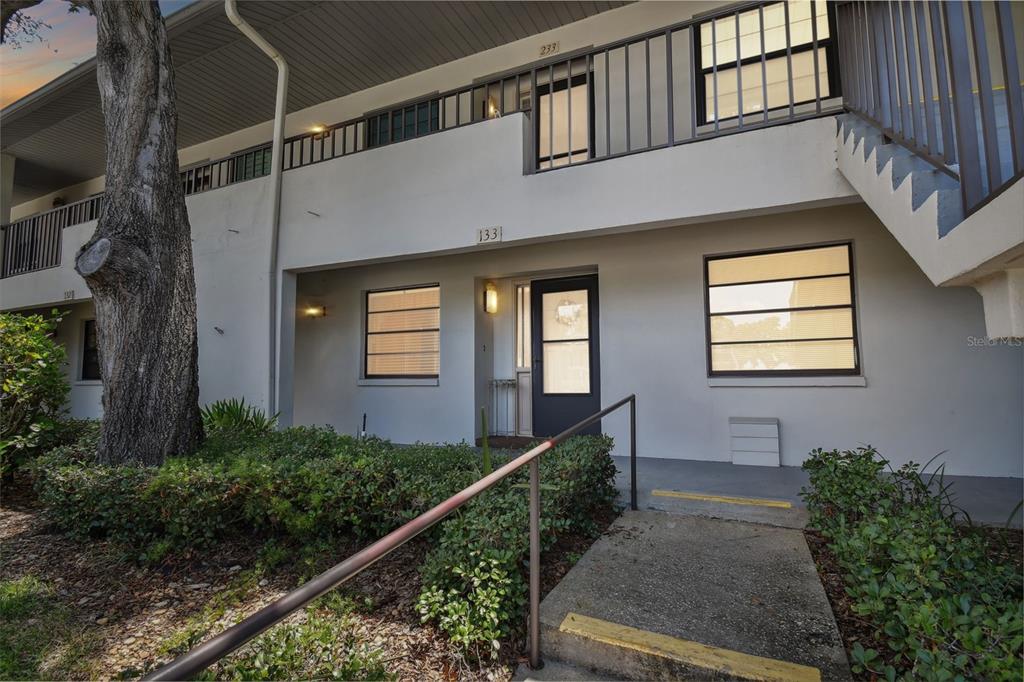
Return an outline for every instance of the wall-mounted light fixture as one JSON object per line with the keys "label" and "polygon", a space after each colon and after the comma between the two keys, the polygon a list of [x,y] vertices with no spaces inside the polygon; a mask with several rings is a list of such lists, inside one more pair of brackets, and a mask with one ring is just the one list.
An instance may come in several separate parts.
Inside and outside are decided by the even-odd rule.
{"label": "wall-mounted light fixture", "polygon": [[484,308],[485,312],[492,314],[496,313],[498,309],[498,293],[495,283],[489,282],[485,285],[484,292]]}
{"label": "wall-mounted light fixture", "polygon": [[315,318],[324,317],[326,314],[326,308],[321,305],[310,305],[305,308],[303,312],[305,316],[311,318]]}
{"label": "wall-mounted light fixture", "polygon": [[313,124],[309,129],[310,133],[319,134],[324,133],[327,129],[325,125],[321,124]]}
{"label": "wall-mounted light fixture", "polygon": [[498,107],[498,103],[495,98],[489,97],[487,101],[487,118],[496,118],[501,116],[501,112]]}

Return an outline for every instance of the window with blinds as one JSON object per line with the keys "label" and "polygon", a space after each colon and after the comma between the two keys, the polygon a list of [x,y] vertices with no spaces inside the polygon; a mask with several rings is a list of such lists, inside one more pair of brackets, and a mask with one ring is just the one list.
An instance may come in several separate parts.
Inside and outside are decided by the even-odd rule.
{"label": "window with blinds", "polygon": [[440,286],[433,285],[413,288],[368,292],[366,296],[366,333],[364,374],[366,378],[438,378],[439,372]]}
{"label": "window with blinds", "polygon": [[735,256],[705,258],[709,374],[714,375],[759,375],[768,374],[823,375],[859,373],[851,249],[850,243]]}

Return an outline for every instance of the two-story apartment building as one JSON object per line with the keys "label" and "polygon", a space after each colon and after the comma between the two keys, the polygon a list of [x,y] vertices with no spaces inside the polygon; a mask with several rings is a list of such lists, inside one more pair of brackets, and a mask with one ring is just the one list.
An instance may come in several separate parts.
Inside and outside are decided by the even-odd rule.
{"label": "two-story apartment building", "polygon": [[[628,393],[637,393],[639,456],[798,466],[812,448],[873,444],[896,463],[944,454],[948,473],[1020,477],[1024,471],[1024,116],[1022,101],[1024,5],[1018,3],[762,2],[240,3],[240,13],[288,60],[290,75],[279,217],[273,211],[275,65],[229,22],[220,2],[199,2],[168,18],[179,98],[182,181],[194,236],[202,401],[240,395],[281,415],[282,424],[331,424],[343,432],[367,431],[401,442],[471,440],[479,435],[479,408],[486,405],[494,433],[546,437]],[[87,240],[103,207],[103,133],[92,61],[3,109],[3,310],[70,310],[58,332],[68,347],[72,415],[98,416],[101,392],[89,291],[74,270],[75,251]],[[600,427],[621,440],[628,435],[626,417],[611,416]]]}

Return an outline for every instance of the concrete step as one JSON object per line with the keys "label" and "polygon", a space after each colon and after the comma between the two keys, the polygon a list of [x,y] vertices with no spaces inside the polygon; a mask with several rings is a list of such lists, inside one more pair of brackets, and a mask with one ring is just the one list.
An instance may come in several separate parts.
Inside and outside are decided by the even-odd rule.
{"label": "concrete step", "polygon": [[757,680],[772,680],[791,682],[821,682],[821,672],[816,668],[707,645],[569,612],[562,623],[557,636],[548,629],[544,634],[554,641],[556,650],[553,654],[585,660],[594,667],[616,673],[620,679]]}
{"label": "concrete step", "polygon": [[578,666],[550,659],[538,670],[531,670],[527,664],[520,664],[512,678],[513,682],[593,682],[600,681],[617,682],[624,679]]}
{"label": "concrete step", "polygon": [[588,551],[541,604],[542,658],[596,672],[594,679],[677,679],[848,680],[850,675],[838,630],[801,531],[726,520],[643,511],[624,513]]}
{"label": "concrete step", "polygon": [[739,521],[802,530],[808,522],[808,514],[805,508],[785,500],[747,497],[665,489],[654,489],[644,496],[644,508],[672,513],[719,519]]}

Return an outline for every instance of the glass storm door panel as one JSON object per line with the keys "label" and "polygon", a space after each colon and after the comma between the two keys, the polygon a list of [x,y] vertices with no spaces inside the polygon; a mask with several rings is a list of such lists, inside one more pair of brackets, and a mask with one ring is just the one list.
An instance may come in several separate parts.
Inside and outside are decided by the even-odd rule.
{"label": "glass storm door panel", "polygon": [[[531,282],[533,402],[533,435],[552,436],[599,410],[600,402],[597,275]],[[595,424],[583,433],[600,433],[600,424]]]}

